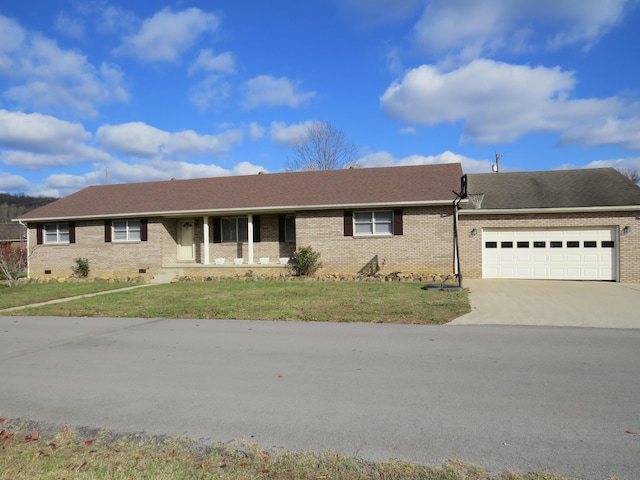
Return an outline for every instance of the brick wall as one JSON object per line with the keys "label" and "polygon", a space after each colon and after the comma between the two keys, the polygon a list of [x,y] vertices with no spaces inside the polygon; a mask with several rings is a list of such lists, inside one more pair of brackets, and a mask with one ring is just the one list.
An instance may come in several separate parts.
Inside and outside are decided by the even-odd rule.
{"label": "brick wall", "polygon": [[382,274],[396,272],[426,274],[453,274],[452,217],[452,207],[442,207],[420,208],[403,208],[403,235],[372,237],[344,236],[343,211],[301,212],[296,213],[296,239],[299,246],[311,246],[320,253],[323,266],[322,273],[356,274],[361,271],[366,271],[372,263],[377,262]]}
{"label": "brick wall", "polygon": [[[636,219],[640,212],[605,212],[601,213],[576,213],[504,215],[459,215],[459,230],[460,254],[462,266],[461,270],[465,278],[482,278],[482,228],[489,228],[579,227],[615,227],[620,230],[627,225],[632,228],[628,234],[620,235],[618,242],[620,263],[619,268],[620,281],[624,283],[640,283],[640,221]],[[475,228],[478,234],[473,236],[469,233]]]}
{"label": "brick wall", "polygon": [[29,268],[31,278],[47,278],[64,279],[70,277],[77,257],[89,259],[90,277],[101,277],[106,278],[139,276],[139,269],[147,269],[147,276],[158,270],[162,263],[162,245],[168,233],[161,219],[148,219],[148,242],[105,242],[104,221],[76,221],[76,244],[47,244],[37,245],[36,226],[29,224],[29,241],[30,249]]}

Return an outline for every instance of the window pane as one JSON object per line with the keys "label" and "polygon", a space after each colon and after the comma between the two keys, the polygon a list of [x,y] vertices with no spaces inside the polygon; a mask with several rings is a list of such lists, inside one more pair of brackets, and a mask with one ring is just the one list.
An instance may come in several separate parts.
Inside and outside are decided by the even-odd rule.
{"label": "window pane", "polygon": [[505,241],[501,242],[501,248],[513,248],[513,242],[508,241]]}
{"label": "window pane", "polygon": [[534,241],[534,248],[545,248],[546,246],[546,242],[544,241]]}
{"label": "window pane", "polygon": [[579,246],[579,241],[567,241],[567,247],[570,248],[578,248]]}
{"label": "window pane", "polygon": [[375,228],[375,234],[391,234],[393,233],[392,228],[392,224],[390,221],[389,223],[385,223],[379,224],[381,223],[376,223]]}
{"label": "window pane", "polygon": [[378,212],[374,212],[376,223],[381,222],[392,222],[392,212],[390,211],[376,211]]}
{"label": "window pane", "polygon": [[517,248],[529,248],[529,242],[527,241],[518,241],[517,244]]}
{"label": "window pane", "polygon": [[587,248],[596,248],[597,246],[597,242],[595,241],[584,241],[584,247]]}
{"label": "window pane", "polygon": [[295,242],[296,237],[295,226],[295,215],[289,215],[285,217],[285,242]]}
{"label": "window pane", "polygon": [[601,244],[602,247],[605,248],[613,248],[614,246],[614,241],[602,241]]}
{"label": "window pane", "polygon": [[128,240],[131,241],[139,241],[141,240],[140,231],[141,230],[140,225],[140,221],[138,220],[133,220],[128,222]]}
{"label": "window pane", "polygon": [[489,241],[485,242],[485,248],[497,248],[497,242],[492,241]]}
{"label": "window pane", "polygon": [[356,211],[353,218],[356,223],[365,222],[371,222],[372,220],[372,212],[368,212]]}
{"label": "window pane", "polygon": [[550,243],[550,247],[553,248],[562,248],[563,244],[563,242],[561,241],[551,241]]}
{"label": "window pane", "polygon": [[229,218],[221,218],[222,238],[222,242],[233,242],[237,241],[236,228],[236,224],[235,219]]}
{"label": "window pane", "polygon": [[355,226],[355,234],[360,234],[365,235],[367,234],[372,235],[373,233],[373,225],[370,223],[364,223],[360,224],[356,223]]}
{"label": "window pane", "polygon": [[241,242],[247,242],[248,240],[248,218],[246,217],[242,217],[237,219],[238,236],[238,241]]}

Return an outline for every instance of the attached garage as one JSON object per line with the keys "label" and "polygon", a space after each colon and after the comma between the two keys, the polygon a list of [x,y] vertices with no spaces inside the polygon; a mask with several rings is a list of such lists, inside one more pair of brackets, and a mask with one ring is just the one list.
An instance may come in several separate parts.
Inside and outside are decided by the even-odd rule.
{"label": "attached garage", "polygon": [[547,279],[570,280],[604,280],[615,281],[617,277],[616,267],[618,255],[617,250],[617,227],[592,229],[576,228],[495,229],[487,228],[482,231],[482,278]]}
{"label": "attached garage", "polygon": [[466,175],[461,189],[468,195],[460,204],[458,227],[458,242],[461,273],[467,278],[582,280],[615,281],[626,283],[640,283],[640,188],[621,173],[611,168],[527,172],[507,172]]}

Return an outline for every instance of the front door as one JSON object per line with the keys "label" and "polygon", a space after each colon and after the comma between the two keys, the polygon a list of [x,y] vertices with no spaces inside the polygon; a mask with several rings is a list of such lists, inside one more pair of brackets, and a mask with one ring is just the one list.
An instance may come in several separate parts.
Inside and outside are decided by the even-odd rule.
{"label": "front door", "polygon": [[177,258],[179,261],[194,260],[194,252],[195,248],[194,241],[194,223],[192,219],[180,219],[178,222],[178,243]]}

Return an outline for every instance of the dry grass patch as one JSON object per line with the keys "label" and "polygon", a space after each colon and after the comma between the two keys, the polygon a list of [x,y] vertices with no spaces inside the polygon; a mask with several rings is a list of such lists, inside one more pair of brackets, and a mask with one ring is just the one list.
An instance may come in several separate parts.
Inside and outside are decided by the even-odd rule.
{"label": "dry grass patch", "polygon": [[521,474],[508,472],[497,476],[490,475],[481,468],[452,461],[439,468],[428,467],[400,461],[369,463],[338,454],[283,451],[266,452],[259,445],[246,442],[208,446],[195,444],[184,438],[162,439],[144,439],[140,437],[115,437],[104,432],[90,437],[80,435],[66,428],[52,435],[44,436],[39,431],[17,429],[0,429],[0,479],[74,480],[79,479],[187,479],[214,479],[235,480],[258,479],[339,480],[391,480],[398,479],[447,480],[571,480],[551,473],[535,473]]}

